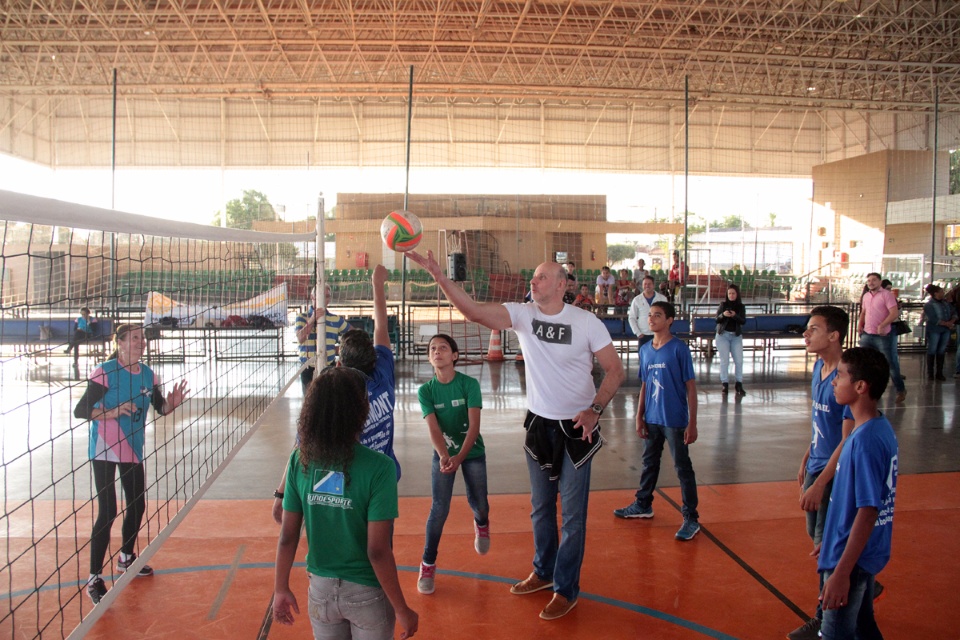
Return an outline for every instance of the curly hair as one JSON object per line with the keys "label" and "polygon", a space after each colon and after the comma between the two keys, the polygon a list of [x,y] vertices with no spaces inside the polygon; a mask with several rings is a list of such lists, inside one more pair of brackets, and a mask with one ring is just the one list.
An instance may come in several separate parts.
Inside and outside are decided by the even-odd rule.
{"label": "curly hair", "polygon": [[317,375],[308,388],[297,424],[301,462],[305,472],[311,463],[321,464],[332,470],[344,472],[348,484],[349,480],[348,470],[353,458],[353,450],[368,416],[369,406],[365,376],[359,371],[346,367],[329,367]]}

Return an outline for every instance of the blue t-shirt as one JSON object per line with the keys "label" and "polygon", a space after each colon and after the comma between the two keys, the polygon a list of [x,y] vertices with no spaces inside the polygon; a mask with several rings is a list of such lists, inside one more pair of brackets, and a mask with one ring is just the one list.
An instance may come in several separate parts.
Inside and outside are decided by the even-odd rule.
{"label": "blue t-shirt", "polygon": [[831,570],[836,567],[845,548],[859,508],[870,507],[878,509],[878,516],[868,541],[856,564],[864,571],[876,575],[885,567],[890,556],[898,466],[898,444],[892,428],[886,417],[882,415],[866,422],[855,429],[845,442],[839,459],[825,525],[818,567],[820,571]]}
{"label": "blue t-shirt", "polygon": [[90,325],[93,320],[89,321],[81,315],[76,320],[76,329],[80,331],[86,332],[90,332]]}
{"label": "blue t-shirt", "polygon": [[122,366],[117,358],[105,362],[94,370],[90,376],[91,381],[106,388],[105,396],[94,406],[98,408],[113,409],[124,403],[133,402],[137,408],[132,414],[106,419],[91,421],[88,452],[90,460],[103,460],[111,462],[138,463],[143,461],[147,411],[150,406],[154,388],[160,384],[160,380],[150,368],[139,362],[137,374]]}
{"label": "blue t-shirt", "polygon": [[832,384],[837,374],[837,369],[833,370],[825,379],[821,379],[824,362],[819,358],[814,366],[811,384],[812,410],[812,436],[806,470],[813,475],[823,470],[842,439],[842,425],[845,414],[850,409],[836,402]]}
{"label": "blue t-shirt", "polygon": [[364,426],[360,441],[363,446],[386,455],[392,459],[396,466],[398,481],[401,474],[400,465],[393,450],[394,432],[395,382],[393,354],[389,347],[379,345],[375,347],[377,354],[376,367],[367,380],[367,387],[370,409],[367,421]]}
{"label": "blue t-shirt", "polygon": [[683,341],[676,338],[672,338],[658,349],[654,348],[653,341],[648,342],[639,350],[640,364],[640,379],[645,385],[645,403],[644,420],[648,423],[675,428],[687,428],[689,421],[689,412],[686,383],[695,378],[691,353],[688,345]]}

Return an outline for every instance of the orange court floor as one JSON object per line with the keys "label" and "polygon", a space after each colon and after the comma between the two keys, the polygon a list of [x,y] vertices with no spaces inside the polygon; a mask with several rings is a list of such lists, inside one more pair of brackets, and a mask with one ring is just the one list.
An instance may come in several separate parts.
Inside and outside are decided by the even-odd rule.
{"label": "orange court floor", "polygon": [[[809,379],[814,360],[800,352],[760,351],[746,354],[745,398],[720,394],[716,359],[696,358],[700,439],[690,448],[698,483],[701,533],[688,543],[673,539],[681,523],[678,480],[666,450],[652,520],[619,520],[611,512],[632,502],[639,476],[642,445],[634,430],[637,390],[636,355],[623,359],[629,376],[602,418],[605,445],[594,460],[579,604],[567,617],[547,622],[538,617],[551,592],[512,596],[508,586],[530,574],[533,551],[528,480],[522,451],[525,380],[523,366],[512,362],[467,364],[461,371],[480,380],[484,396],[481,429],[486,445],[491,514],[491,551],[483,557],[474,552],[472,520],[459,477],[440,547],[435,594],[423,596],[415,589],[430,503],[430,442],[416,401],[416,389],[433,374],[426,362],[397,361],[396,451],[402,466],[400,516],[395,524],[394,547],[406,600],[420,614],[417,638],[533,638],[780,639],[811,616],[816,606],[818,576],[798,499],[797,469],[810,437]],[[270,407],[257,429],[205,495],[149,559],[156,574],[128,582],[90,628],[87,638],[212,639],[252,638],[277,640],[312,637],[307,609],[306,544],[302,539],[291,581],[301,609],[293,627],[269,621],[278,527],[271,518],[272,497],[291,447],[301,399],[298,383]],[[934,384],[923,379],[921,355],[902,354],[902,369],[908,377],[908,402],[897,406],[888,391],[881,404],[897,433],[900,449],[892,560],[879,576],[886,590],[875,606],[878,623],[886,638],[960,638],[960,573],[956,569],[960,544],[960,436],[955,409],[960,379]],[[112,553],[117,549],[120,525],[115,523]],[[13,629],[9,637],[30,637],[25,630]],[[59,585],[75,595],[79,585]]]}
{"label": "orange court floor", "polygon": [[[588,540],[578,606],[564,618],[547,622],[537,616],[550,597],[549,591],[519,597],[509,593],[509,585],[528,575],[532,550],[528,495],[492,496],[492,546],[489,555],[478,557],[473,548],[472,518],[464,499],[455,500],[442,540],[436,593],[426,596],[416,593],[417,566],[423,543],[423,527],[430,505],[430,498],[403,498],[394,541],[405,598],[420,615],[419,638],[651,638],[674,639],[717,638],[779,638],[803,623],[815,604],[817,579],[810,541],[797,517],[794,482],[701,486],[701,534],[686,544],[672,537],[680,523],[678,487],[660,491],[653,520],[618,520],[610,512],[624,503],[624,491],[604,491],[591,494]],[[269,501],[204,501],[153,558],[156,575],[133,581],[98,622],[87,638],[269,638],[277,640],[312,637],[306,606],[305,543],[301,545],[292,585],[302,610],[293,626],[270,625],[267,615],[271,603],[277,527],[269,516]],[[955,533],[960,523],[960,473],[903,476],[898,487],[894,557],[881,576],[887,591],[876,606],[876,616],[886,638],[957,638],[960,612],[954,604],[960,581],[954,567],[960,547]]]}

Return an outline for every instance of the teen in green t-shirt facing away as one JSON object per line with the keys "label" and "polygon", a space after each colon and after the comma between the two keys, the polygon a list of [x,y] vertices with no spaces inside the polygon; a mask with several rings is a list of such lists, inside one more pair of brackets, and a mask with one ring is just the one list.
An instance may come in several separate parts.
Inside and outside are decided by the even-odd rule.
{"label": "teen in green t-shirt facing away", "polygon": [[431,595],[435,589],[436,560],[442,531],[449,512],[455,476],[458,468],[462,470],[468,502],[474,514],[475,549],[481,556],[488,552],[490,544],[489,531],[486,462],[483,440],[479,433],[482,398],[479,384],[476,379],[455,371],[454,367],[459,357],[458,346],[452,337],[439,333],[430,339],[428,346],[429,359],[435,370],[435,377],[420,387],[418,397],[434,449],[432,469],[432,506],[426,525],[426,540],[418,582],[418,592]]}
{"label": "teen in green t-shirt facing away", "polygon": [[290,626],[299,610],[297,601],[289,586],[289,577],[299,541],[301,525],[305,523],[308,551],[306,560],[309,583],[310,616],[316,638],[343,632],[336,637],[392,638],[396,621],[401,625],[401,638],[412,638],[418,627],[418,614],[407,606],[398,579],[396,564],[391,544],[392,523],[398,515],[396,466],[389,457],[359,445],[359,438],[369,411],[365,377],[357,370],[341,367],[325,369],[308,389],[298,421],[299,447],[291,454],[285,484],[281,530],[277,553],[273,613],[276,622]]}

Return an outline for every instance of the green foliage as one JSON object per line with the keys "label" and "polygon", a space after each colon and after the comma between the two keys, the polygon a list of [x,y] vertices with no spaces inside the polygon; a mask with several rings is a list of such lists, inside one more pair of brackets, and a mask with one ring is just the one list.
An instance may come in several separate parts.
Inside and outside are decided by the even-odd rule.
{"label": "green foliage", "polygon": [[616,244],[607,246],[607,256],[608,264],[612,264],[633,258],[636,252],[635,246],[631,244]]}
{"label": "green foliage", "polygon": [[948,244],[947,250],[948,254],[953,255],[960,255],[960,239],[958,239]]}
{"label": "green foliage", "polygon": [[960,150],[950,151],[949,187],[949,194],[956,194],[960,193]]}
{"label": "green foliage", "polygon": [[[263,193],[253,190],[245,190],[241,199],[235,199],[228,202],[226,207],[227,213],[227,227],[241,229],[251,229],[255,221],[276,219],[276,214],[273,206]],[[217,212],[212,223],[216,226],[220,226],[220,212]]]}

